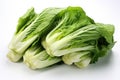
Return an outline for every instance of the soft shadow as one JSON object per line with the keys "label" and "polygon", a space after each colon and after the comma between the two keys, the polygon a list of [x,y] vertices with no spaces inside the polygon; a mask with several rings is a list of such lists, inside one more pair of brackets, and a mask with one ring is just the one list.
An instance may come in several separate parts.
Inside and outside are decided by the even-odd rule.
{"label": "soft shadow", "polygon": [[[110,67],[110,66],[112,63],[111,59],[112,61],[113,59],[114,55],[113,57],[113,52],[111,51],[108,53],[109,54],[103,57],[100,58],[102,59],[97,60],[99,61],[94,64],[92,64],[88,65],[88,67],[81,69],[80,69],[73,65],[69,66],[70,65],[63,65],[60,67],[56,66],[51,68],[46,68],[48,69],[52,69],[56,67],[59,67],[57,68],[56,69],[51,75],[51,76],[55,76],[59,77],[59,75],[64,76],[73,76],[73,74],[77,76],[75,77],[81,76],[81,77],[86,75],[87,74],[88,75],[93,74],[95,74],[93,73],[98,71],[98,74],[102,69],[102,71],[109,67]],[[48,71],[46,70],[41,70],[44,71]]]}
{"label": "soft shadow", "polygon": [[113,60],[113,51],[110,51],[106,56],[99,58],[98,62],[94,63],[95,64],[90,64],[88,67],[88,69],[98,68],[102,68],[107,67],[111,64],[112,61],[110,60]]}

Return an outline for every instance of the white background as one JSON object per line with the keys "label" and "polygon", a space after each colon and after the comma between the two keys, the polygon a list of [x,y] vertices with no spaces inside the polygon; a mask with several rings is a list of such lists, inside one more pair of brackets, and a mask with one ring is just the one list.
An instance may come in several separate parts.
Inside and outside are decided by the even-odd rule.
{"label": "white background", "polygon": [[[120,80],[120,35],[120,0],[0,0],[0,80]],[[62,65],[58,65],[40,70],[32,70],[30,69],[25,65],[21,62],[19,63],[13,63],[8,60],[6,56],[8,49],[7,47],[11,39],[16,27],[17,21],[20,16],[25,13],[28,8],[32,7],[32,6],[35,8],[36,12],[41,12],[44,8],[49,7],[59,7],[76,6],[80,6],[85,10],[87,15],[91,17],[97,22],[114,24],[115,26],[115,30],[114,37],[117,42],[112,50],[112,52],[108,55],[103,58],[102,58],[95,64],[89,65],[87,68],[83,69],[79,69],[73,66]]]}

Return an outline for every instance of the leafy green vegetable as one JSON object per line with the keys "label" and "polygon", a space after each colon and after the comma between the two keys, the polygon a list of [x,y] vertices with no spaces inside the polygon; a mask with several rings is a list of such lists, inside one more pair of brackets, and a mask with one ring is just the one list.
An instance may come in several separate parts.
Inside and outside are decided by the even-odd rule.
{"label": "leafy green vegetable", "polygon": [[29,67],[32,69],[38,69],[50,66],[51,65],[52,65],[61,61],[61,58],[57,57],[53,57],[49,56],[43,47],[41,46],[40,41],[41,40],[38,40],[34,42],[30,47],[31,48],[26,49],[28,50],[26,51],[24,56],[23,57],[24,63]]}
{"label": "leafy green vegetable", "polygon": [[79,7],[69,7],[62,13],[60,15],[62,14],[62,17],[60,21],[56,27],[47,35],[45,39],[43,39],[42,43],[47,52],[50,56],[62,56],[62,60],[67,64],[70,65],[74,63],[77,66],[83,68],[81,67],[86,67],[87,65],[91,63],[95,63],[98,59],[98,58],[103,56],[113,47],[114,43],[113,39],[114,27],[113,25],[97,23],[94,23],[94,21],[92,19],[85,15],[85,12]]}
{"label": "leafy green vegetable", "polygon": [[21,17],[20,18],[18,22],[18,24],[16,32],[13,37],[9,45],[9,49],[10,49],[9,53],[7,55],[10,60],[14,62],[16,62],[20,60],[24,54],[24,53],[27,49],[36,39],[41,37],[42,35],[47,33],[47,32],[53,28],[55,27],[50,25],[54,22],[55,18],[55,16],[63,9],[57,8],[48,8],[44,10],[44,11],[37,15],[34,11],[34,8],[32,8],[30,9],[26,12],[26,14]]}
{"label": "leafy green vegetable", "polygon": [[23,42],[23,40],[27,35],[27,33],[31,30],[26,27],[30,26],[37,16],[38,15],[34,12],[34,8],[30,8],[24,15],[19,18],[17,28],[16,26],[16,31],[9,45],[9,49],[10,49],[9,53],[7,55],[10,60],[14,62],[18,61],[22,56],[24,52],[31,43],[35,40],[34,37],[28,41],[27,42]]}
{"label": "leafy green vegetable", "polygon": [[[91,63],[95,63],[98,59],[100,57],[105,56],[112,47],[114,44],[112,36],[113,35],[114,27],[112,25],[98,24],[90,24],[92,25],[85,26],[82,28],[81,28],[74,32],[75,33],[77,34],[74,34],[73,33],[72,38],[74,35],[78,34],[74,39],[69,42],[70,45],[71,43],[71,47],[66,50],[71,52],[68,52],[70,53],[64,55],[62,58],[65,63],[69,65],[73,64],[73,63],[77,66],[81,68],[84,67],[85,67],[89,64]],[[107,30],[101,31],[104,30],[101,28],[106,28],[104,27],[111,27],[108,29],[112,29],[113,30],[109,30],[107,33]],[[110,39],[112,42],[107,41],[107,39]],[[108,36],[106,38],[106,34],[110,36]],[[103,35],[104,32],[105,31],[105,35]],[[63,53],[65,50],[63,51],[62,49]],[[77,33],[79,32],[80,34]],[[74,41],[74,45],[73,43]],[[75,47],[76,45],[76,49]],[[71,50],[73,51],[70,51]]]}
{"label": "leafy green vegetable", "polygon": [[[61,15],[62,14],[62,17],[59,23],[46,37],[43,41],[42,43],[44,47],[48,53],[49,55],[54,56],[60,56],[70,53],[70,52],[79,51],[79,46],[80,46],[82,45],[78,45],[80,41],[79,39],[82,39],[77,36],[77,35],[81,34],[85,31],[83,30],[87,31],[85,29],[91,30],[95,28],[90,27],[92,28],[87,28],[85,27],[84,29],[84,26],[94,23],[94,21],[86,16],[86,15],[82,8],[78,7],[67,7],[69,8],[65,9],[63,13],[61,13],[60,12],[60,17]],[[96,32],[94,32],[91,36],[95,35],[93,34],[95,33],[96,35]],[[98,37],[97,35],[94,37]],[[80,29],[80,30],[77,29],[81,28]],[[91,37],[90,37],[91,39],[93,38]],[[83,39],[86,40],[88,39]],[[87,47],[89,47],[88,45]]]}
{"label": "leafy green vegetable", "polygon": [[80,68],[84,68],[90,64],[97,62],[99,58],[105,56],[111,50],[115,43],[114,40],[113,36],[114,32],[114,26],[110,24],[96,23],[95,23],[93,19],[86,15],[85,11],[80,7],[68,7],[66,8],[47,8],[41,12],[42,13],[37,14],[34,12],[34,8],[29,9],[24,15],[19,18],[17,27],[13,37],[9,45],[9,50],[10,50],[7,55],[10,60],[14,62],[15,62],[19,61],[23,56],[23,60],[26,65],[32,69],[39,69],[47,67],[52,65],[61,61],[68,65],[72,65],[73,64]]}

